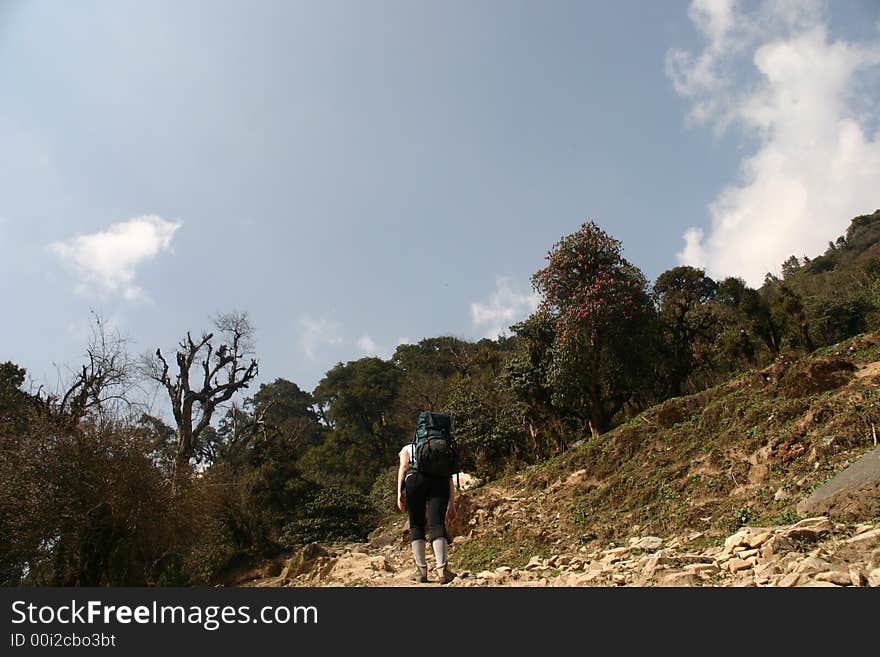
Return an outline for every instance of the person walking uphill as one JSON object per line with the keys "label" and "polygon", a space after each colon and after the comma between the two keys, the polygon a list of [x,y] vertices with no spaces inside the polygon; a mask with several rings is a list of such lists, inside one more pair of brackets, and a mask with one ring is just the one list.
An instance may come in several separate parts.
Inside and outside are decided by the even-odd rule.
{"label": "person walking uphill", "polygon": [[459,464],[458,451],[451,433],[451,420],[447,414],[424,411],[419,414],[414,440],[400,449],[397,483],[397,507],[402,512],[408,512],[412,553],[416,564],[417,571],[414,580],[423,583],[428,582],[428,567],[426,557],[427,535],[431,538],[438,580],[442,585],[451,581],[457,576],[448,566],[448,543],[446,522],[456,519],[455,492],[452,476],[458,469]]}

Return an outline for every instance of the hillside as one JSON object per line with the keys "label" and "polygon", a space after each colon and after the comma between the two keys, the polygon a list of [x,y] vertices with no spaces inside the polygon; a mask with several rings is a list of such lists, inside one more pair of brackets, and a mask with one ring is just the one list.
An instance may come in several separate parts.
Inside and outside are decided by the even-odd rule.
{"label": "hillside", "polygon": [[[459,494],[459,518],[451,527],[450,563],[461,575],[452,586],[791,586],[880,585],[880,483],[868,483],[811,506],[803,504],[810,494],[876,447],[880,412],[880,334],[865,334],[801,358],[783,353],[770,367],[750,372],[699,394],[668,400],[604,435],[578,442],[561,456]],[[371,534],[369,543],[314,544],[223,581],[227,584],[250,586],[406,586],[411,569],[406,523],[402,514],[390,517]]]}

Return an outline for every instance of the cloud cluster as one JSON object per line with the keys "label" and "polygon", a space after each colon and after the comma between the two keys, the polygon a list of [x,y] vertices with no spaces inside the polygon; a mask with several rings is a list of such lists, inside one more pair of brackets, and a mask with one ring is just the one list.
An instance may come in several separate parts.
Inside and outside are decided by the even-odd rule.
{"label": "cloud cluster", "polygon": [[370,336],[365,334],[357,340],[357,346],[361,353],[366,356],[377,356],[379,353],[379,348],[376,342]]}
{"label": "cloud cluster", "polygon": [[144,291],[135,284],[135,271],[138,265],[169,249],[174,235],[181,224],[167,221],[154,215],[135,218],[112,225],[104,231],[85,235],[78,235],[66,241],[56,242],[49,245],[50,250],[74,269],[79,278],[77,291],[81,293],[119,293],[127,300],[134,300],[141,297]]}
{"label": "cloud cluster", "polygon": [[390,359],[398,346],[405,344],[410,344],[411,340],[407,337],[398,337],[391,348],[388,348],[387,343],[384,345],[380,344],[369,335],[364,334],[356,341],[356,345],[359,351],[362,356],[375,357],[381,358],[386,360]]}
{"label": "cloud cluster", "polygon": [[508,327],[527,316],[537,308],[539,303],[539,296],[535,293],[525,294],[518,290],[510,277],[497,276],[495,290],[486,302],[473,302],[470,306],[470,312],[472,323],[477,330],[482,330],[485,338],[494,339],[507,334]]}
{"label": "cloud cluster", "polygon": [[880,63],[880,42],[854,43],[829,38],[824,4],[815,0],[765,0],[750,15],[739,11],[733,0],[693,0],[688,15],[708,43],[699,55],[672,49],[667,55],[667,71],[677,92],[692,102],[688,118],[692,123],[711,125],[721,133],[736,125],[757,142],[755,150],[741,161],[741,179],[723,188],[708,208],[711,222],[708,233],[696,226],[684,234],[685,247],[678,255],[679,263],[702,267],[713,277],[740,276],[753,286],[759,286],[767,272],[778,273],[782,262],[789,256],[818,255],[844,230],[852,217],[880,207],[877,190],[880,177],[880,132],[869,132],[877,120],[878,89],[859,88],[860,76]]}
{"label": "cloud cluster", "polygon": [[349,338],[342,337],[345,332],[343,326],[337,321],[323,317],[316,319],[310,316],[305,316],[299,320],[299,336],[298,343],[301,353],[312,361],[316,358],[318,350],[324,346],[335,346],[344,345],[351,348],[352,343],[361,357],[376,357],[388,360],[398,345],[410,343],[409,338],[399,337],[395,343],[393,348],[389,349],[378,342],[368,334],[364,334],[352,342]]}
{"label": "cloud cluster", "polygon": [[315,359],[318,348],[324,345],[337,345],[342,343],[341,331],[338,323],[323,317],[316,319],[310,316],[305,316],[299,320],[300,326],[299,345],[302,352],[308,359]]}

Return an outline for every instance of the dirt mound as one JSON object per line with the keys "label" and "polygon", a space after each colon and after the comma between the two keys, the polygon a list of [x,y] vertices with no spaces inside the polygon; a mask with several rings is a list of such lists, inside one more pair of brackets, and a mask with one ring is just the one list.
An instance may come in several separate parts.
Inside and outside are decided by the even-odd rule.
{"label": "dirt mound", "polygon": [[771,366],[762,370],[758,374],[768,386],[768,392],[792,399],[832,390],[847,384],[852,378],[857,368],[851,360],[838,357],[831,357],[803,360],[784,354]]}
{"label": "dirt mound", "polygon": [[875,481],[845,490],[825,500],[814,504],[810,507],[813,512],[827,515],[831,518],[843,521],[853,522],[868,518],[880,518],[880,481]]}

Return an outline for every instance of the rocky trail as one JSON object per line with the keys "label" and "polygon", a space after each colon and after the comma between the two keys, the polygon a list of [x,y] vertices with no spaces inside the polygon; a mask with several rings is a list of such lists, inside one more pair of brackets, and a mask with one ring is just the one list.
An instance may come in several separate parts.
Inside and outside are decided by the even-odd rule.
{"label": "rocky trail", "polygon": [[[581,586],[690,587],[702,586],[725,587],[819,587],[880,586],[880,523],[836,523],[826,516],[817,516],[789,525],[770,527],[743,527],[719,545],[699,549],[703,536],[697,533],[681,537],[632,536],[625,545],[610,545],[598,550],[582,547],[543,558],[536,555],[523,567],[500,565],[490,571],[459,570],[457,579],[444,586],[473,587],[577,587]],[[429,584],[412,583],[412,559],[404,539],[383,545],[385,534],[372,542],[326,545],[310,544],[284,559],[275,561],[238,582],[239,586],[347,587],[352,586],[439,586],[434,573],[429,571]],[[454,565],[457,538],[450,547],[450,565]],[[429,565],[433,563],[429,549]]]}

